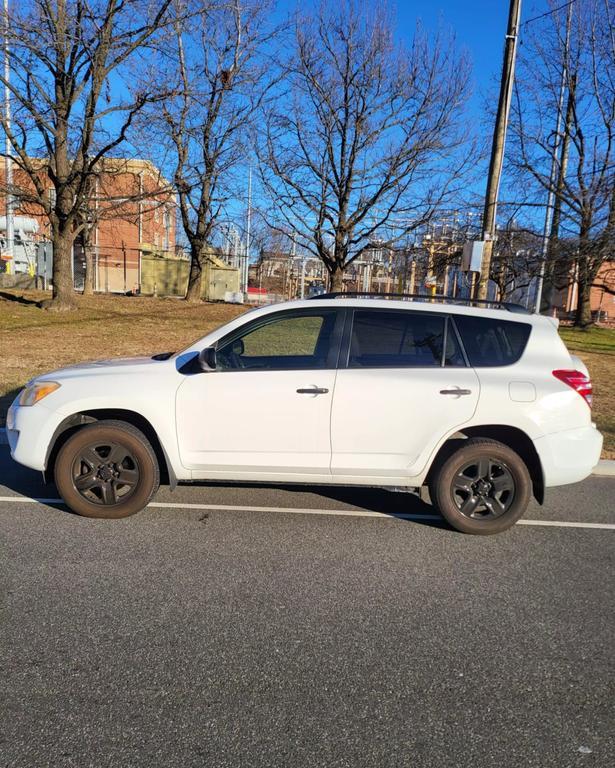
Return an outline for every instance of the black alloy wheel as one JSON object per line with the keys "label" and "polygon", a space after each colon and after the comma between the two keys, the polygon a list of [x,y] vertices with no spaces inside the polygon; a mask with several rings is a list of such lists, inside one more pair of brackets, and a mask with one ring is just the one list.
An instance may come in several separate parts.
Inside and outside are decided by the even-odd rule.
{"label": "black alloy wheel", "polygon": [[60,494],[70,509],[80,515],[95,518],[122,518],[138,512],[147,505],[158,489],[160,478],[158,461],[150,443],[143,433],[131,424],[116,420],[105,420],[92,423],[80,428],[67,439],[58,453],[54,469],[55,482]]}
{"label": "black alloy wheel", "polygon": [[430,495],[435,505],[450,525],[461,532],[482,535],[499,533],[509,528],[524,514],[532,494],[532,482],[526,462],[509,446],[489,438],[470,438],[460,442],[460,447],[446,457],[435,472],[430,484]]}
{"label": "black alloy wheel", "polygon": [[95,504],[114,505],[129,498],[138,486],[140,478],[140,472],[138,462],[128,447],[116,442],[106,441],[101,443],[97,441],[80,450],[73,463],[72,474],[73,487],[84,499]]}
{"label": "black alloy wheel", "polygon": [[468,463],[460,469],[453,481],[452,486],[453,498],[459,510],[464,516],[475,519],[496,518],[504,514],[513,504],[515,496],[515,483],[513,475],[505,463],[490,456],[484,456]]}

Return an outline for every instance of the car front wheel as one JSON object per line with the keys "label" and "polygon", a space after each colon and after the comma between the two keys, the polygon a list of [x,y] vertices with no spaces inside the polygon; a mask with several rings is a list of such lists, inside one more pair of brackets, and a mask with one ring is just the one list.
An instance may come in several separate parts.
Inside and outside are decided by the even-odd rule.
{"label": "car front wheel", "polygon": [[524,513],[530,500],[532,488],[531,479],[526,465],[519,455],[507,446],[494,440],[483,438],[470,438],[441,465],[431,485],[430,492],[432,499],[447,522],[459,531],[472,534],[487,535],[499,533],[511,527]]}
{"label": "car front wheel", "polygon": [[77,514],[88,517],[109,519],[126,517],[139,511],[147,505],[158,489],[160,479],[158,461],[150,443],[142,432],[130,424],[120,421],[108,420],[93,423],[81,428],[69,438],[59,451],[55,465],[55,481],[59,492],[69,508]]}

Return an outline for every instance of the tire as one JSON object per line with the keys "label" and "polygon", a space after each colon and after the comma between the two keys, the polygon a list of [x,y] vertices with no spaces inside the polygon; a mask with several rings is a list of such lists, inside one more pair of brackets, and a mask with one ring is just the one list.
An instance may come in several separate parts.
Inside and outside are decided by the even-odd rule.
{"label": "tire", "polygon": [[55,482],[59,492],[68,507],[79,515],[92,518],[115,519],[129,516],[143,509],[158,490],[160,479],[158,462],[151,445],[143,433],[132,425],[121,421],[107,420],[93,423],[81,428],[69,438],[59,451],[55,465]]}
{"label": "tire", "polygon": [[464,441],[464,445],[447,458],[438,470],[430,488],[430,495],[441,514],[453,528],[464,533],[483,535],[497,534],[510,528],[526,511],[532,492],[532,484],[527,466],[520,456],[507,446],[497,441],[484,438],[471,438]]}

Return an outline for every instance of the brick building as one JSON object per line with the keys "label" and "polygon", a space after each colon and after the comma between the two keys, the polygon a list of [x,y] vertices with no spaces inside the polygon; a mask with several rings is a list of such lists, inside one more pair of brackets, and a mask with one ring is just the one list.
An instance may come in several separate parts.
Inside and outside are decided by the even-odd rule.
{"label": "brick building", "polygon": [[[176,204],[174,191],[155,166],[148,161],[134,159],[106,159],[101,161],[99,171],[93,180],[89,203],[83,214],[89,223],[75,241],[73,256],[75,287],[82,288],[85,274],[86,251],[91,255],[95,290],[114,292],[141,290],[143,259],[176,259]],[[32,189],[30,180],[18,167],[14,167],[15,216],[23,226],[16,234],[14,271],[36,273],[37,244],[50,240],[50,223],[39,205],[27,201],[28,191]],[[5,251],[6,216],[0,216],[0,236]],[[41,175],[51,201],[56,191],[42,171]],[[5,212],[6,206],[4,193],[0,192],[0,208]],[[4,187],[4,167],[0,171],[0,190]]]}
{"label": "brick building", "polygon": [[[607,261],[601,267],[591,290],[590,297],[591,309],[592,313],[598,320],[611,323],[615,322],[615,261]],[[553,299],[554,306],[562,316],[573,314],[577,307],[578,293],[577,279],[573,269],[570,275],[570,281],[566,288],[555,292]]]}

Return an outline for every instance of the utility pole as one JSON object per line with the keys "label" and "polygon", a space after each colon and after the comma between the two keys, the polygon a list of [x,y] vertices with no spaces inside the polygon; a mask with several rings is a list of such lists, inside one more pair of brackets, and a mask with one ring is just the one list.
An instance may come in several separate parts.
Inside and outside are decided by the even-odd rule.
{"label": "utility pole", "polygon": [[5,195],[6,209],[6,251],[10,261],[12,274],[15,274],[14,231],[14,219],[12,187],[13,183],[12,148],[8,132],[10,128],[11,116],[10,89],[8,84],[10,75],[9,44],[9,31],[8,0],[4,0],[3,29],[3,38],[4,78],[5,82],[4,93],[4,104],[5,120],[7,128],[5,150],[5,181],[6,191]]}
{"label": "utility pole", "polygon": [[252,167],[250,163],[249,167],[248,184],[248,204],[247,211],[246,234],[246,240],[245,261],[242,272],[242,291],[247,294],[248,288],[249,265],[251,240],[251,214],[252,192]]}
{"label": "utility pole", "polygon": [[303,299],[305,298],[305,287],[306,265],[306,256],[304,252],[301,257],[301,271],[300,294],[300,298]]}
{"label": "utility pole", "polygon": [[[562,146],[561,159],[560,155],[562,114],[564,97],[568,76],[568,54],[573,4],[568,5],[566,24],[565,44],[563,54],[563,62],[558,101],[557,114],[554,143],[551,162],[549,187],[545,217],[541,255],[541,261],[535,301],[535,313],[540,312],[546,265],[550,242],[553,236],[556,225],[556,218],[554,214],[556,192],[555,187],[559,169],[559,177],[562,178],[562,169],[565,165],[566,148]],[[567,111],[565,136],[567,136],[569,119],[568,114],[570,107],[570,98]],[[558,205],[557,226],[559,228],[559,203]]]}
{"label": "utility pole", "polygon": [[492,142],[492,146],[483,217],[482,237],[484,245],[480,277],[477,285],[475,298],[485,300],[487,295],[493,244],[496,232],[496,218],[499,189],[504,156],[505,145],[514,81],[514,75],[521,11],[521,0],[510,0],[509,12],[504,51],[504,55],[497,113]]}

